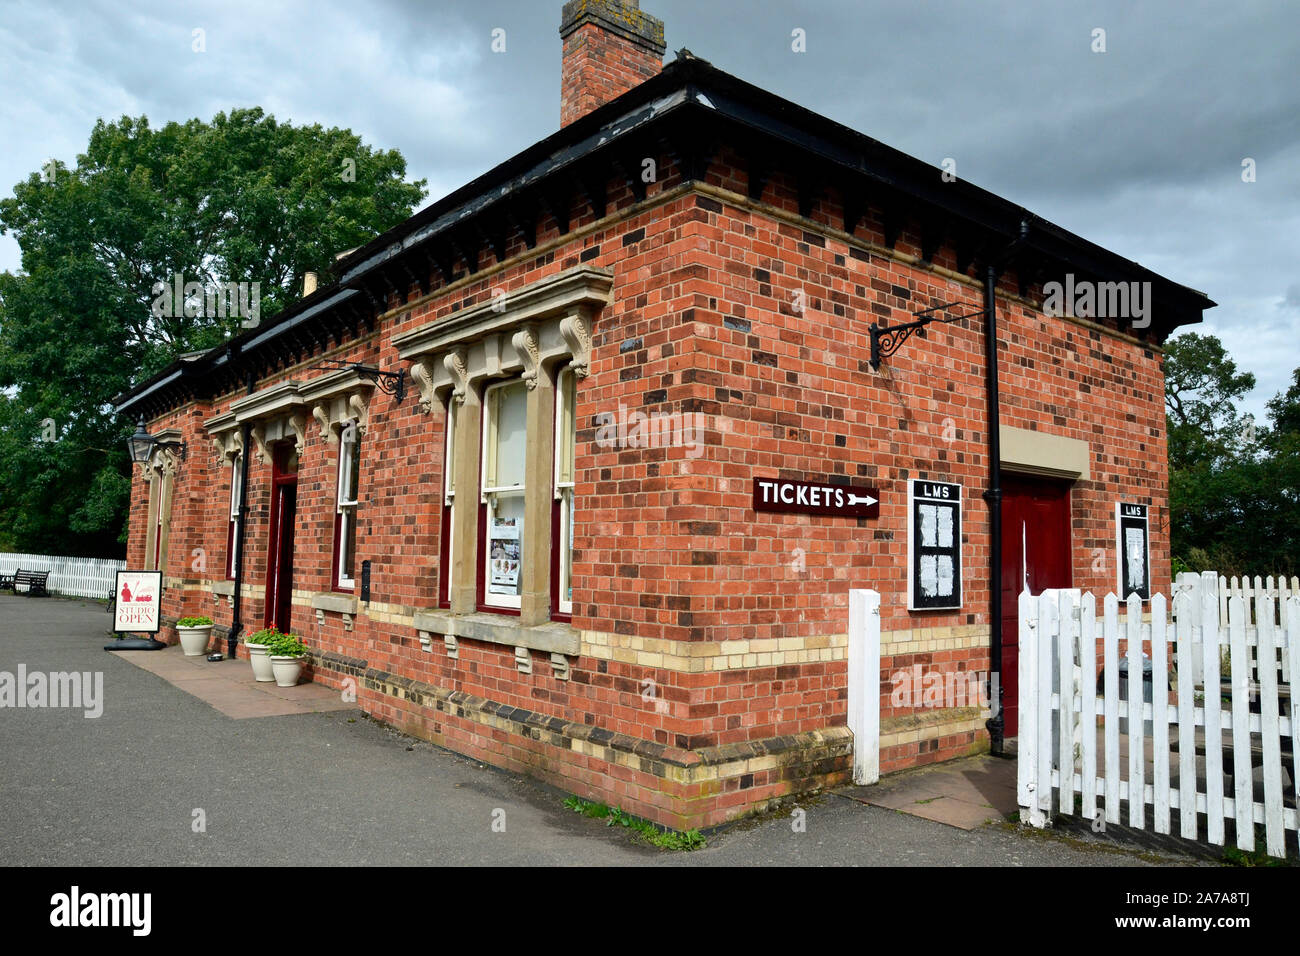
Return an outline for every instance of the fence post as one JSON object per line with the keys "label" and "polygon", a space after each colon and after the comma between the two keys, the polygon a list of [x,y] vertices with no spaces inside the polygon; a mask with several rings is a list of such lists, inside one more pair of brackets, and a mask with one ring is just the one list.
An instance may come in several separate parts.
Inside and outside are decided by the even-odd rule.
{"label": "fence post", "polygon": [[849,599],[848,696],[848,725],[854,736],[853,782],[858,785],[870,785],[879,781],[880,714],[880,594],[870,589],[851,589]]}
{"label": "fence post", "polygon": [[1018,720],[1017,789],[1021,822],[1039,828],[1047,827],[1047,816],[1039,806],[1037,770],[1038,738],[1038,601],[1025,589],[1019,596],[1018,615],[1019,619],[1018,632],[1019,659],[1018,664]]}

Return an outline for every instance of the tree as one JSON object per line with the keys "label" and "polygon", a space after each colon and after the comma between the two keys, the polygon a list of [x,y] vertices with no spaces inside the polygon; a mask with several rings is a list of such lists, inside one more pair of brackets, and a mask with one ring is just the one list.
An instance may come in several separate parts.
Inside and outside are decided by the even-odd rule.
{"label": "tree", "polygon": [[[97,122],[74,169],[54,162],[15,187],[13,196],[0,201],[0,231],[13,233],[22,251],[22,271],[0,274],[0,548],[80,554],[121,553],[129,476],[124,443],[134,424],[115,420],[111,398],[188,352],[213,347],[246,323],[271,317],[297,297],[302,275],[311,270],[329,279],[336,254],[361,244],[405,219],[425,196],[424,181],[405,182],[405,161],[397,150],[373,150],[349,130],[284,124],[254,108],[218,114],[209,124],[196,119],[152,129],[146,117]],[[225,309],[227,283],[242,284],[244,309]]]}
{"label": "tree", "polygon": [[1217,337],[1188,333],[1166,344],[1165,365],[1169,453],[1171,540],[1174,553],[1196,570],[1214,570],[1226,574],[1300,573],[1300,369],[1290,390],[1268,402],[1269,426],[1258,425],[1238,411],[1237,402],[1255,386],[1254,375],[1240,371]]}

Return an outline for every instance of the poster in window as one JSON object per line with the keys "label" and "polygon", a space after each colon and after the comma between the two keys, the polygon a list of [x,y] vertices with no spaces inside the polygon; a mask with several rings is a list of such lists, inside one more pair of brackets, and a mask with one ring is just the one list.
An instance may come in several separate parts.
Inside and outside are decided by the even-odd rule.
{"label": "poster in window", "polygon": [[1149,532],[1149,518],[1147,505],[1119,502],[1116,505],[1116,536],[1117,540],[1119,597],[1122,601],[1134,592],[1145,601],[1150,597]]}
{"label": "poster in window", "polygon": [[909,482],[909,544],[908,589],[910,610],[955,609],[962,607],[961,586],[961,488],[959,484],[915,479]]}
{"label": "poster in window", "polygon": [[517,595],[519,591],[520,569],[520,536],[519,519],[494,517],[491,521],[489,540],[489,564],[490,570],[489,593]]}
{"label": "poster in window", "polygon": [[156,633],[160,630],[160,610],[162,573],[158,571],[118,571],[116,575],[113,631],[117,632]]}

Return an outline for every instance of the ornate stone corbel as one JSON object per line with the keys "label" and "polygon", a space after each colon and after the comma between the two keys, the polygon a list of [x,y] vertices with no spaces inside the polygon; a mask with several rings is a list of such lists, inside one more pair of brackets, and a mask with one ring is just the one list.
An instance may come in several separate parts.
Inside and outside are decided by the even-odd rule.
{"label": "ornate stone corbel", "polygon": [[256,453],[260,461],[264,464],[269,464],[271,459],[266,443],[264,426],[261,422],[251,426],[250,433],[254,443]]}
{"label": "ornate stone corbel", "polygon": [[296,444],[300,454],[305,449],[307,430],[307,423],[306,416],[301,414],[294,414],[287,417],[288,424],[294,433]]}
{"label": "ornate stone corbel", "polygon": [[452,400],[458,404],[462,404],[468,392],[469,379],[467,354],[464,349],[455,349],[443,356],[443,363],[453,382]]}
{"label": "ornate stone corbel", "polygon": [[536,330],[531,326],[523,329],[513,335],[511,340],[512,344],[524,366],[523,379],[530,390],[536,388],[540,355],[540,349]]}
{"label": "ornate stone corbel", "polygon": [[434,385],[432,375],[429,368],[424,359],[417,359],[411,364],[410,372],[412,379],[418,387],[420,395],[419,405],[422,411],[427,414],[432,412],[435,403]]}
{"label": "ornate stone corbel", "polygon": [[591,330],[588,317],[580,312],[564,317],[559,324],[560,334],[573,355],[568,367],[574,370],[576,376],[582,378],[588,375],[591,344]]}
{"label": "ornate stone corbel", "polygon": [[347,408],[356,422],[358,431],[362,436],[367,432],[368,417],[369,393],[358,391],[349,395],[347,399]]}
{"label": "ornate stone corbel", "polygon": [[312,409],[312,416],[318,424],[322,435],[327,444],[335,444],[337,439],[333,432],[331,425],[328,406],[324,404],[315,404]]}

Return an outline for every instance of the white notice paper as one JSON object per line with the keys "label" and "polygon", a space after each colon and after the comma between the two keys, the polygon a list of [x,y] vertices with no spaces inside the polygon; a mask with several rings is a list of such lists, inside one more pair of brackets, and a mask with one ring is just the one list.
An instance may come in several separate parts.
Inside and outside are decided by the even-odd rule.
{"label": "white notice paper", "polygon": [[937,586],[937,595],[943,597],[951,597],[953,593],[954,578],[952,556],[942,555],[938,557]]}
{"label": "white notice paper", "polygon": [[1139,527],[1130,527],[1126,529],[1125,546],[1129,583],[1132,588],[1141,590],[1145,587],[1145,554],[1143,529]]}
{"label": "white notice paper", "polygon": [[924,547],[937,547],[938,510],[938,506],[922,504],[918,508],[921,520],[921,542]]}
{"label": "white notice paper", "polygon": [[922,555],[920,559],[920,579],[919,583],[923,596],[932,597],[938,593],[938,577],[936,555]]}
{"label": "white notice paper", "polygon": [[953,547],[953,508],[944,506],[938,508],[938,527],[939,547],[949,549]]}

